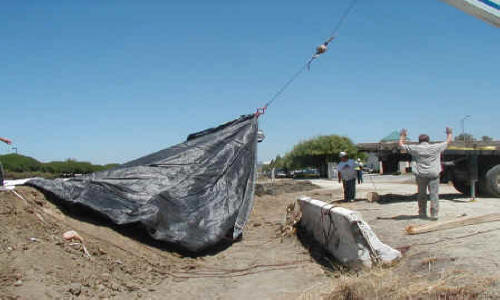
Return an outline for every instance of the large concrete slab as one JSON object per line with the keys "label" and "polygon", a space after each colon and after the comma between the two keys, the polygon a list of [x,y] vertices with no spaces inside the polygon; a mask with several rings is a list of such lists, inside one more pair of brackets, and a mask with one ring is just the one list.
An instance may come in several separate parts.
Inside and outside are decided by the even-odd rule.
{"label": "large concrete slab", "polygon": [[300,224],[332,255],[340,262],[346,266],[357,267],[361,266],[366,267],[372,267],[373,264],[391,264],[401,258],[400,252],[381,242],[367,223],[363,221],[359,213],[342,207],[336,207],[325,202],[307,197],[300,197],[298,200],[301,210],[302,216]]}

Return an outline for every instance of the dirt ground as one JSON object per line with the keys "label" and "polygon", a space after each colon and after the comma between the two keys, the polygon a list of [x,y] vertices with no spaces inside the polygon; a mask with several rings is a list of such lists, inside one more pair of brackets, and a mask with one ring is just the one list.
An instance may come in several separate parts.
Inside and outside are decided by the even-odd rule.
{"label": "dirt ground", "polygon": [[[414,195],[416,188],[409,178],[400,177],[375,177],[358,187],[358,202],[337,204],[359,211],[382,241],[404,252],[404,259],[391,269],[353,272],[342,268],[338,265],[302,233],[282,236],[282,229],[285,222],[286,207],[302,194],[326,201],[340,199],[342,191],[338,183],[325,180],[313,180],[318,189],[310,190],[310,183],[303,184],[306,191],[297,191],[298,182],[279,182],[279,192],[268,192],[256,197],[255,205],[242,240],[196,257],[187,255],[148,238],[142,230],[133,226],[116,227],[86,211],[66,208],[53,199],[49,200],[37,190],[29,187],[17,187],[16,191],[23,199],[10,192],[0,192],[0,299],[85,299],[89,298],[144,299],[251,299],[289,299],[346,298],[346,295],[356,296],[356,291],[349,290],[360,277],[365,283],[382,276],[387,283],[386,276],[419,276],[438,285],[452,272],[459,281],[452,283],[461,288],[470,288],[471,284],[485,288],[468,296],[496,298],[500,296],[500,288],[496,280],[500,278],[500,222],[476,225],[413,236],[406,235],[403,231],[406,225],[423,223],[428,221],[415,218],[416,206]],[[500,211],[500,199],[479,199],[472,203],[448,185],[441,185],[441,219],[447,219],[466,214],[471,216]],[[69,230],[75,230],[83,237],[91,258],[86,257],[79,246],[63,240],[62,234]],[[382,203],[369,203],[363,200],[369,191],[376,191],[382,195]],[[392,285],[392,289],[408,289],[408,284],[399,280],[400,286]],[[367,294],[358,297],[385,299],[384,295]],[[376,285],[366,290],[376,293]],[[421,296],[422,289],[415,292]]]}

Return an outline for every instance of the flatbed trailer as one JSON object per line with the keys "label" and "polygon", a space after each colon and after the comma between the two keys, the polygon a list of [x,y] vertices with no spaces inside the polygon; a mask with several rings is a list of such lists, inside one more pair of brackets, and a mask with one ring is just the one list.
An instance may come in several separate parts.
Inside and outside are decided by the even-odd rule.
{"label": "flatbed trailer", "polygon": [[[460,192],[471,197],[482,196],[487,196],[500,197],[500,141],[493,142],[472,142],[468,143],[460,142],[452,142],[442,154],[442,165],[441,182],[447,182],[451,181],[456,189]],[[368,152],[376,153],[379,159],[390,171],[394,171],[396,166],[401,161],[411,161],[411,156],[399,147],[397,142],[382,142],[380,143],[362,143],[357,145],[358,150]]]}

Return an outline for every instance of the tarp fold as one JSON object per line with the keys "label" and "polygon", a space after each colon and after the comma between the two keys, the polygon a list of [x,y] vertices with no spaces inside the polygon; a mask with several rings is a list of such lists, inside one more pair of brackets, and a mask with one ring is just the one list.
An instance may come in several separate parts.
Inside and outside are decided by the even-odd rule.
{"label": "tarp fold", "polygon": [[149,234],[155,239],[173,243],[191,251],[199,251],[218,243],[231,232],[233,240],[240,236],[253,205],[253,198],[255,175],[258,122],[255,115],[246,115],[215,128],[190,135],[185,142],[134,160],[112,169],[69,179],[58,179],[52,180],[37,178],[30,180],[27,184],[52,193],[66,203],[83,205],[104,215],[117,224],[141,223],[145,226]]}

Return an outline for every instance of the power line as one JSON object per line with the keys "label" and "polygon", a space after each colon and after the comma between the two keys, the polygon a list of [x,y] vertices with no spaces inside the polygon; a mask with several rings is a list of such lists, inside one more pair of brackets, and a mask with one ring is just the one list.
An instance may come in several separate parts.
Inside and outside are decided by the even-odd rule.
{"label": "power line", "polygon": [[[327,50],[324,50],[328,44],[330,42],[333,40],[335,35],[351,12],[358,0],[352,0],[350,4],[346,9],[339,20],[336,24],[327,40],[320,46],[319,46],[315,55],[307,62],[302,66],[277,90],[266,104],[261,108],[257,109],[257,115],[263,114],[268,107],[270,105],[300,76],[309,66],[312,61],[317,58],[321,54]],[[320,49],[323,45],[324,49],[320,53]]]}

